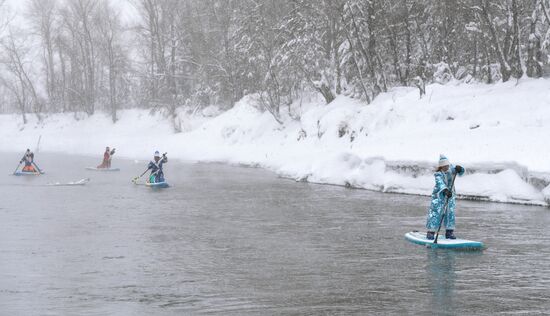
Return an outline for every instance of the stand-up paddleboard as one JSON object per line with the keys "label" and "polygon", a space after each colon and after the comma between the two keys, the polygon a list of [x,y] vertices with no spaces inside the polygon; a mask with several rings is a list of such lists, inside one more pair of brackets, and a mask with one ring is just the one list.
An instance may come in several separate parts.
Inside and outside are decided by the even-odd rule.
{"label": "stand-up paddleboard", "polygon": [[90,180],[89,178],[85,178],[80,180],[72,182],[62,183],[58,182],[54,183],[49,183],[46,185],[51,186],[81,186],[87,184]]}
{"label": "stand-up paddleboard", "polygon": [[17,171],[13,173],[13,175],[18,176],[35,176],[44,174],[44,171],[39,172],[37,171],[32,172],[24,171]]}
{"label": "stand-up paddleboard", "polygon": [[154,183],[146,182],[145,181],[145,186],[147,186],[153,188],[165,188],[169,187],[169,184],[165,181],[161,182]]}
{"label": "stand-up paddleboard", "polygon": [[463,250],[480,250],[484,248],[484,244],[482,242],[462,239],[446,239],[444,233],[439,235],[438,241],[436,245],[433,240],[426,239],[426,233],[424,232],[413,231],[405,234],[405,239],[413,243],[426,246],[432,248],[439,248]]}
{"label": "stand-up paddleboard", "polygon": [[90,171],[94,171],[111,172],[120,171],[120,168],[103,168],[91,167],[86,167],[85,169]]}

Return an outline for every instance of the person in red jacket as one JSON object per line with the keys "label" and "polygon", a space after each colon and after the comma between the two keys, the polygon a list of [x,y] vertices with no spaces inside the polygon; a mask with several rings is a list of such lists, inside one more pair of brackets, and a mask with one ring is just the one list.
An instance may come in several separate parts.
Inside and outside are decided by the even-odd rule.
{"label": "person in red jacket", "polygon": [[101,169],[105,168],[107,169],[111,168],[111,163],[112,157],[115,153],[115,149],[116,150],[114,147],[111,151],[109,147],[106,147],[106,150],[105,150],[102,163],[96,168]]}

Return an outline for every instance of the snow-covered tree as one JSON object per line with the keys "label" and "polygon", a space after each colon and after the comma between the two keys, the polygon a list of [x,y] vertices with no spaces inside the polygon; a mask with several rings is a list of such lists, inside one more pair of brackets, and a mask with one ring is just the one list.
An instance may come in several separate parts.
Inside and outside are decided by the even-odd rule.
{"label": "snow-covered tree", "polygon": [[[129,0],[138,14],[125,26],[119,17],[118,4],[111,0],[27,0],[27,12],[15,17],[0,0],[0,37],[4,37],[0,50],[2,86],[8,95],[3,99],[14,112],[69,111],[93,114],[97,109],[108,110],[115,122],[118,108],[125,106],[142,106],[160,110],[173,118],[175,131],[181,129],[179,109],[195,111],[212,103],[227,109],[246,94],[254,94],[262,107],[282,123],[283,110],[304,93],[317,92],[328,104],[342,93],[369,103],[381,93],[394,86],[417,86],[422,97],[426,85],[433,82],[442,83],[453,80],[493,83],[523,76],[542,77],[548,69],[550,42],[550,0],[448,0]],[[16,32],[14,20],[29,22]],[[23,71],[29,79],[14,80]],[[17,56],[22,58],[19,66]]]}

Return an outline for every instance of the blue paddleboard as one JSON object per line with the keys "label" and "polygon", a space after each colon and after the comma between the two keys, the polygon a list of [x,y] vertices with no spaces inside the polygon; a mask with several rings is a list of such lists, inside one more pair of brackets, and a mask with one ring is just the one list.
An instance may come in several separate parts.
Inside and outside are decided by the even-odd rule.
{"label": "blue paddleboard", "polygon": [[446,239],[444,233],[439,235],[437,244],[434,243],[434,240],[430,240],[426,238],[426,233],[422,232],[414,231],[405,234],[405,239],[413,243],[426,246],[432,248],[456,249],[458,250],[462,249],[479,250],[483,249],[484,245],[482,242],[463,239]]}
{"label": "blue paddleboard", "polygon": [[161,182],[154,183],[146,182],[145,185],[152,188],[165,188],[169,187],[169,184],[165,181]]}
{"label": "blue paddleboard", "polygon": [[34,176],[44,174],[43,170],[42,172],[35,171],[37,172],[18,171],[17,171],[13,173],[15,174],[13,175],[18,176]]}

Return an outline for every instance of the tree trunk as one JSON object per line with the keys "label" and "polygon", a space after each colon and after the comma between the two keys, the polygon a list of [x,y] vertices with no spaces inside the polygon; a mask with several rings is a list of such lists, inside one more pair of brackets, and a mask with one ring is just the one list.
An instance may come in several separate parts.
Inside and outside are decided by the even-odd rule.
{"label": "tree trunk", "polygon": [[501,71],[503,83],[509,80],[511,75],[511,68],[508,62],[505,54],[500,44],[495,26],[493,25],[492,18],[489,11],[489,5],[487,0],[481,0],[481,11],[480,15],[487,26],[490,32],[494,47],[496,51],[499,62],[501,67],[500,71]]}
{"label": "tree trunk", "polygon": [[520,36],[521,36],[520,32],[519,21],[519,11],[517,3],[517,0],[512,0],[512,6],[513,28],[513,37],[512,39],[513,49],[511,61],[512,65],[512,74],[515,78],[519,79],[523,76],[523,72],[521,52]]}
{"label": "tree trunk", "polygon": [[528,53],[526,65],[526,70],[527,76],[536,78],[540,78],[542,75],[542,63],[541,40],[540,33],[538,27],[539,22],[540,24],[540,11],[539,7],[543,5],[540,0],[537,0],[532,15],[531,14],[530,32],[528,40]]}

